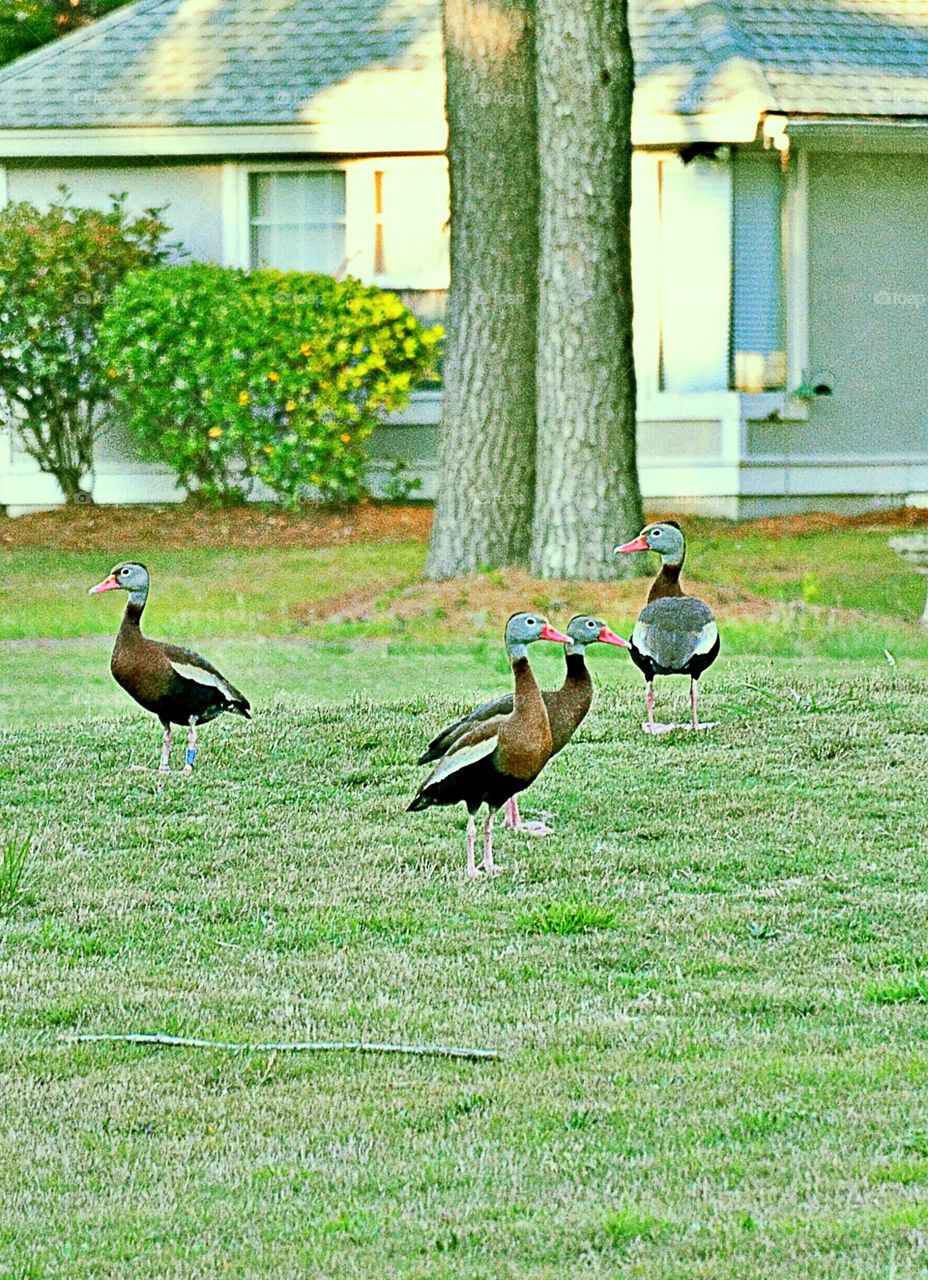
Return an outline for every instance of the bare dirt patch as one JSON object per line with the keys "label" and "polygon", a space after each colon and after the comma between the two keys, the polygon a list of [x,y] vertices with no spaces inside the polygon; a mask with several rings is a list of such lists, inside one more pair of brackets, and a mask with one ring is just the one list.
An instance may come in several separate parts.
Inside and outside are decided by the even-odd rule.
{"label": "bare dirt patch", "polygon": [[64,508],[0,521],[0,548],[47,548],[71,551],[106,551],[114,545],[137,545],[159,550],[183,550],[192,546],[226,549],[269,548],[309,548],[365,542],[402,541],[428,542],[432,519],[431,508],[421,505],[399,506],[364,502],[342,512],[309,507],[292,516],[276,510],[249,507],[226,510],[201,509],[185,504]]}
{"label": "bare dirt patch", "polygon": [[928,508],[901,507],[880,511],[873,511],[852,515],[844,515],[827,512],[813,512],[739,522],[721,521],[694,521],[698,526],[717,535],[739,538],[745,533],[757,534],[775,540],[848,530],[877,531],[927,527],[928,523]]}
{"label": "bare dirt patch", "polygon": [[[597,615],[606,620],[637,615],[646,598],[650,580],[641,578],[626,582],[602,582],[535,579],[523,570],[509,569],[442,582],[419,582],[403,587],[388,586],[375,590],[352,589],[296,608],[293,615],[299,623],[361,623],[390,618],[407,623],[441,620],[442,629],[457,635],[496,633],[515,610],[536,609],[561,621],[581,612]],[[686,590],[706,601],[720,617],[763,620],[784,607],[780,603],[745,590],[724,587],[693,577],[687,577]]]}

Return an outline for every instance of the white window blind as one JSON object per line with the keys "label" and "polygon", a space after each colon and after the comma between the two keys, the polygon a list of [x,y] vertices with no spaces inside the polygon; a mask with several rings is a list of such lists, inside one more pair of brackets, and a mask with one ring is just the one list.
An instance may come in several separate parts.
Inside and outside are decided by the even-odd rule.
{"label": "white window blind", "polygon": [[779,389],[785,385],[785,337],[781,205],[781,181],[779,155],[755,155],[737,152],[733,167],[733,253],[734,275],[732,331],[733,384],[736,389],[749,392]]}
{"label": "white window blind", "polygon": [[335,275],[342,274],[347,258],[346,231],[346,185],[344,171],[329,170],[265,172],[253,173],[250,178],[250,205],[251,265],[287,271],[307,271]]}
{"label": "white window blind", "polygon": [[731,266],[731,171],[727,164],[700,158],[686,165],[675,156],[660,162],[660,389],[679,393],[729,388],[729,353]]}

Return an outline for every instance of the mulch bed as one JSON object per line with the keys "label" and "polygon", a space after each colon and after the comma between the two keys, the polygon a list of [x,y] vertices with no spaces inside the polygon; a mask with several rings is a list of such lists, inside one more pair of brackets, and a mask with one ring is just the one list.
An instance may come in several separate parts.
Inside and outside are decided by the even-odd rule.
{"label": "mulch bed", "polygon": [[[365,501],[352,508],[337,510],[309,507],[294,515],[254,506],[223,510],[204,509],[185,503],[180,504],[62,508],[12,519],[0,517],[0,548],[53,548],[71,551],[107,551],[118,545],[135,545],[167,550],[185,549],[191,546],[234,549],[284,547],[320,547],[362,542],[401,541],[428,542],[433,514],[431,506],[420,504],[403,506]],[[815,512],[736,523],[690,517],[685,522],[715,536],[741,537],[746,530],[774,539],[846,529],[898,529],[928,527],[928,509],[900,508],[851,516]],[[673,512],[649,512],[649,517],[672,516]]]}
{"label": "mulch bed", "polygon": [[403,541],[428,542],[433,512],[425,505],[399,506],[366,502],[340,511],[309,507],[294,515],[253,506],[224,510],[205,509],[183,504],[62,508],[11,519],[0,518],[0,548],[52,548],[69,551],[105,551],[117,546],[142,546],[162,550],[183,550],[194,546],[227,549],[324,547],[361,542]]}

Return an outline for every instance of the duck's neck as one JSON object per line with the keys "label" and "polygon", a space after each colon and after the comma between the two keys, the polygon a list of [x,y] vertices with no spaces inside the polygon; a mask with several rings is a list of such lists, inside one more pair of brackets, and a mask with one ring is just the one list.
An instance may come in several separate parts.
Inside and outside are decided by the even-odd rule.
{"label": "duck's neck", "polygon": [[590,677],[585,661],[585,646],[581,645],[567,646],[565,651],[566,663],[566,673],[564,683],[562,687],[566,689],[579,684],[584,684],[589,681]]}
{"label": "duck's neck", "polygon": [[510,651],[510,656],[514,680],[514,712],[519,713],[532,710],[538,706],[545,710],[540,690],[529,663],[525,646],[514,646]]}
{"label": "duck's neck", "polygon": [[661,569],[650,590],[648,598],[649,602],[660,598],[671,597],[678,597],[684,594],[680,586],[679,581],[683,563],[683,556],[678,562],[672,563],[662,560]]}
{"label": "duck's neck", "polygon": [[148,590],[135,590],[130,593],[121,625],[121,630],[129,630],[140,631],[141,618],[147,602]]}

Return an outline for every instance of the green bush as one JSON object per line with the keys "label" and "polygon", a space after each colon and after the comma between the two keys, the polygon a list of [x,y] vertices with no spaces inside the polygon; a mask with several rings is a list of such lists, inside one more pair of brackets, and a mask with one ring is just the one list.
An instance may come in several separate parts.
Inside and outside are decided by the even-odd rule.
{"label": "green bush", "polygon": [[80,485],[93,468],[93,442],[104,419],[111,388],[95,360],[97,333],[107,302],[127,271],[161,262],[172,248],[162,243],[167,228],[154,208],[135,218],[125,212],[121,197],[114,197],[111,208],[105,212],[71,206],[64,187],[61,200],[44,212],[29,203],[15,202],[0,210],[0,420],[14,424],[26,450],[44,470],[55,476],[68,502],[90,500]]}
{"label": "green bush", "polygon": [[234,502],[246,499],[256,478],[290,506],[312,490],[329,500],[355,499],[362,491],[366,441],[376,425],[378,411],[397,409],[432,371],[440,329],[424,329],[395,296],[351,280],[337,281],[329,276],[230,269],[198,264],[132,273],[108,306],[99,350],[113,384],[117,412],[139,439],[144,456],[170,464],[183,487],[209,501]]}

